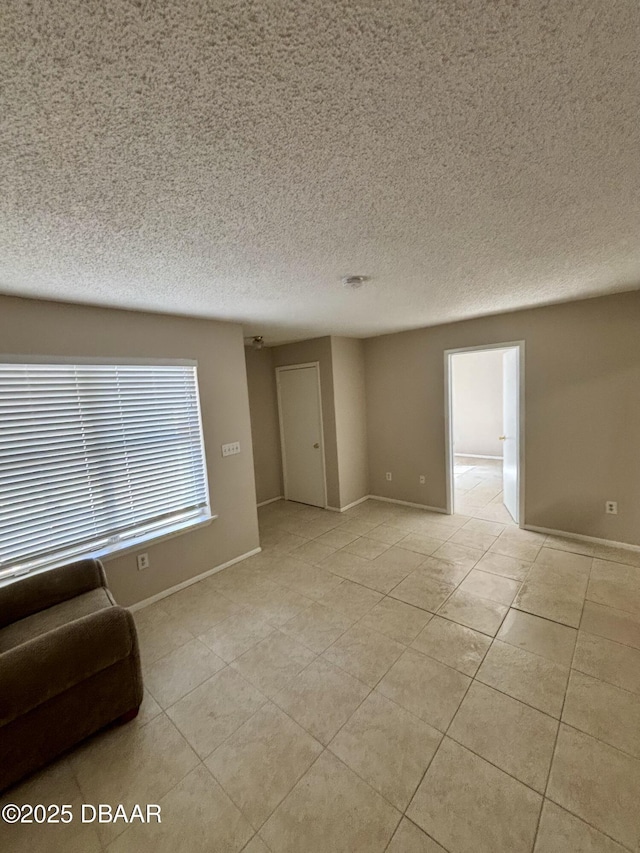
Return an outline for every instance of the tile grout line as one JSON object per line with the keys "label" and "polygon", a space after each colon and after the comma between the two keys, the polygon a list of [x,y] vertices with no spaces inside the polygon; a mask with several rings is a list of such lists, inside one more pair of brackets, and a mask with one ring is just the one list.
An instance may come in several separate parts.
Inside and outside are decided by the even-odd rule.
{"label": "tile grout line", "polygon": [[[398,826],[402,819],[402,818],[406,816],[406,809],[409,805],[413,796],[413,793],[406,808],[402,810],[388,800],[386,796],[380,792],[375,788],[354,769],[348,765],[337,755],[330,749],[330,745],[332,741],[336,738],[340,731],[349,723],[353,716],[365,701],[370,697],[372,693],[377,692],[376,689],[377,685],[380,683],[387,673],[394,665],[398,661],[396,660],[391,665],[387,671],[380,678],[377,683],[375,687],[371,687],[363,682],[355,676],[354,676],[346,670],[343,669],[340,665],[336,664],[331,661],[326,661],[328,662],[346,674],[355,679],[364,686],[367,687],[369,692],[367,694],[358,705],[345,721],[332,736],[328,744],[324,744],[311,732],[307,729],[299,722],[289,715],[287,711],[277,704],[275,698],[267,697],[267,702],[271,702],[273,704],[283,712],[293,723],[299,727],[304,731],[317,742],[322,747],[322,751],[302,775],[296,781],[292,787],[278,804],[273,810],[268,817],[261,826],[262,827],[273,814],[276,810],[291,792],[295,786],[300,780],[313,766],[316,762],[325,752],[329,752],[332,756],[338,760],[351,772],[355,775],[365,784],[379,796],[383,799],[395,810],[399,812],[401,816]],[[421,718],[416,715],[412,712],[405,708],[394,700],[378,692],[377,695],[380,695],[384,699],[390,702],[401,710],[417,720],[427,725],[435,731],[442,735],[441,741],[439,742],[441,743],[445,736],[446,735]],[[430,761],[425,770],[425,775],[438,750],[440,745],[439,744]],[[308,664],[301,672],[305,671],[311,665],[319,658],[323,655],[317,655],[316,659]],[[302,673],[298,673],[297,675],[292,677],[292,679],[286,683],[290,683]],[[216,779],[217,782],[222,786],[227,794],[226,790],[220,781]],[[420,783],[419,781],[414,792],[414,795]],[[407,646],[401,654],[403,654],[409,646]],[[394,831],[394,835],[397,829],[397,825]],[[453,669],[452,667],[448,667],[449,669]],[[213,750],[212,755],[216,750]],[[442,665],[447,666],[446,663]],[[258,833],[259,829],[255,832]],[[257,711],[253,713],[259,713]],[[238,732],[238,729],[234,730]],[[229,735],[230,738],[233,735]],[[389,842],[391,841],[392,835]],[[455,670],[453,671],[459,672]],[[248,722],[248,720],[244,722]],[[245,723],[241,724],[244,725]],[[229,794],[226,795],[230,796]],[[240,808],[239,806],[236,807]]]}
{"label": "tile grout line", "polygon": [[[581,614],[578,626],[576,630],[576,638],[569,667],[569,675],[564,693],[563,699],[554,745],[547,775],[543,797],[542,805],[536,829],[536,834],[534,840],[534,846],[539,832],[544,804],[547,800],[564,809],[570,814],[574,814],[571,810],[553,800],[547,796],[551,775],[556,756],[561,726],[564,725],[577,731],[581,731],[563,721],[564,709],[571,680],[572,671],[576,671],[573,665],[577,648],[580,628],[581,623],[593,566],[594,557],[590,557],[589,576],[582,605]],[[620,843],[579,815],[573,815],[588,826],[617,843]],[[606,743],[598,738],[593,738],[599,742]]]}
{"label": "tile grout line", "polygon": [[[459,705],[458,706],[458,711],[467,694],[474,680],[476,680],[476,676],[473,676],[462,699]],[[368,687],[369,687],[369,693],[368,691],[367,696],[364,697],[362,701],[358,707],[359,708],[363,701],[364,702],[369,697],[375,688],[370,688],[369,685],[365,685]],[[440,744],[438,747],[438,749],[439,749],[442,742],[447,735],[447,733],[453,721],[453,717],[452,720],[448,727],[447,728],[447,732],[444,733]],[[335,737],[339,731],[343,728],[344,725],[346,725],[353,714],[354,712],[355,714],[355,709],[354,711],[347,721],[340,727],[334,736]],[[357,624],[367,615],[366,613],[359,617],[359,619],[353,624]],[[322,743],[321,746],[323,746],[323,749],[318,758],[328,749],[328,746],[324,746]],[[394,598],[388,594],[380,593],[384,596],[383,597],[380,601],[384,600],[384,597]],[[418,788],[422,781],[422,780],[426,774],[427,770],[428,772],[428,766],[427,769],[423,775],[422,778],[418,784]],[[496,639],[496,635],[493,635],[492,640],[492,644]],[[276,629],[274,630],[280,630],[280,626],[272,626]],[[307,665],[307,667],[304,667],[302,671],[305,669],[313,663],[313,660],[311,663]],[[410,645],[408,646],[404,644],[401,645],[405,645],[405,651],[406,649],[411,647]],[[384,678],[384,674],[378,681],[377,684]],[[344,633],[339,636],[341,636],[349,630],[351,629],[349,628],[347,628]],[[361,584],[357,584],[357,582],[353,581],[350,582],[355,583],[358,585],[363,586],[365,586]],[[314,652],[317,656],[314,660],[316,660],[318,659],[316,658],[321,656]],[[426,611],[426,610],[423,612],[432,613],[432,611]],[[353,677],[351,673],[347,673],[352,677]],[[436,752],[433,757],[436,755],[438,750],[436,750]],[[454,719],[457,713],[457,710],[455,715],[454,713]],[[558,727],[559,729],[560,722],[559,720]],[[454,669],[456,669],[452,667],[450,667],[448,668]],[[566,690],[565,692],[565,700],[566,698]],[[363,780],[367,785],[366,780]],[[575,647],[574,649],[574,656],[575,654]],[[368,587],[364,587],[364,588],[369,589]],[[584,600],[583,602],[583,608],[584,606]],[[442,664],[446,666],[448,665],[446,664]],[[511,697],[509,698],[513,698],[515,699],[515,697]],[[402,709],[406,711],[408,709]],[[309,732],[307,733],[311,735],[311,733]],[[511,608],[508,608],[507,611],[508,613],[508,610]],[[543,617],[537,617],[540,618],[545,618]],[[520,701],[521,700],[514,700],[516,701]],[[297,784],[297,781],[299,781],[298,779],[295,784]],[[554,621],[552,620],[547,620],[550,621]],[[382,632],[377,632],[380,633],[384,633]],[[337,642],[337,640],[333,641],[336,642]],[[413,799],[413,794],[412,797],[411,799]],[[389,547],[393,547],[395,546],[391,546]],[[372,607],[374,606],[376,605],[372,605]],[[366,612],[370,612],[370,610]],[[563,700],[563,704],[564,706],[564,702]],[[404,706],[400,706],[398,707],[402,707]],[[404,652],[400,653],[403,654]],[[393,666],[394,664],[390,665]],[[286,712],[282,712],[285,713],[286,715]],[[306,729],[303,730],[307,731]],[[472,750],[469,751],[473,752]],[[486,552],[487,551],[483,552],[486,553]],[[471,571],[471,570],[472,569],[468,570]],[[427,657],[429,657],[428,654]],[[276,704],[275,701],[274,704]],[[410,820],[409,817],[408,820]],[[398,544],[400,543],[395,543]],[[421,609],[423,608],[418,608]],[[291,617],[294,618],[296,617]],[[478,682],[481,683],[483,682]],[[509,694],[504,694],[507,695]],[[394,700],[389,700],[392,701]],[[525,704],[527,703],[522,703]],[[407,712],[410,713],[412,712]],[[300,727],[303,728],[305,727]],[[356,771],[351,771],[354,772]],[[504,772],[506,771],[501,771]],[[511,774],[506,774],[509,775]],[[511,777],[514,778],[516,777]],[[548,778],[547,781],[548,783]],[[521,780],[516,780],[519,781]],[[525,783],[520,783],[523,784]],[[414,793],[415,795],[415,790]],[[406,813],[406,808],[405,811]],[[338,550],[340,550],[339,548]],[[388,548],[387,550],[389,550]],[[386,553],[385,551],[384,553]],[[394,600],[396,600],[395,598]],[[372,609],[371,607],[370,609]],[[561,622],[560,624],[562,624]],[[352,625],[351,627],[353,627]],[[338,637],[337,639],[339,639]],[[313,651],[312,649],[311,651]],[[441,661],[440,663],[442,663]],[[341,668],[340,666],[339,668]],[[273,701],[272,699],[271,701]],[[397,704],[396,702],[395,704]],[[420,719],[419,717],[418,719]],[[295,720],[294,722],[296,722]],[[298,723],[297,725],[299,725]],[[484,760],[486,760],[485,758]],[[490,761],[489,763],[491,763]],[[311,766],[313,766],[312,764]],[[501,769],[500,767],[499,769]],[[356,775],[358,775],[357,773]],[[370,785],[369,787],[371,787]],[[417,788],[415,789],[417,790]],[[539,793],[538,791],[537,793]],[[393,805],[392,803],[391,805]],[[462,581],[461,582],[462,584]],[[496,633],[497,635],[497,632]],[[295,679],[295,676],[294,677]],[[287,715],[288,717],[288,714]],[[294,786],[295,788],[295,785]],[[276,807],[277,809],[277,806]],[[274,810],[275,812],[275,809]],[[404,812],[403,813],[404,815]],[[397,827],[396,828],[397,830]]]}
{"label": "tile grout line", "polygon": [[[403,816],[406,817],[406,813],[414,799],[416,794],[423,782],[433,762],[437,756],[447,736],[447,734],[455,718],[471,687],[474,682],[475,678],[470,678],[469,683],[450,721],[445,730],[438,746],[427,766],[412,794],[406,807],[403,812]],[[436,839],[434,839],[439,844],[441,843]]]}
{"label": "tile grout line", "polygon": [[[219,785],[221,786],[225,793],[233,803],[240,811],[244,817],[244,813],[240,807],[233,799],[222,783],[209,769],[204,762],[213,755],[213,753],[231,738],[240,728],[251,720],[266,704],[271,703],[275,707],[279,709],[284,715],[288,717],[292,723],[298,727],[308,735],[322,747],[321,751],[316,758],[294,783],[292,787],[287,792],[270,813],[269,815],[261,825],[260,829],[262,828],[282,803],[289,795],[293,789],[304,775],[311,770],[311,769],[319,759],[325,752],[329,751],[332,756],[341,761],[342,764],[344,764],[341,759],[330,750],[329,749],[329,744],[326,745],[319,740],[314,734],[304,727],[301,723],[296,720],[284,709],[275,701],[275,697],[270,697],[265,694],[251,682],[244,678],[241,673],[237,673],[246,681],[259,692],[265,697],[265,702],[246,720],[242,723],[219,744],[203,759],[201,759],[201,762]],[[365,687],[368,688],[368,693],[364,696],[362,700],[354,710],[340,727],[334,734],[329,742],[330,743],[337,735],[342,728],[350,721],[352,717],[360,707],[374,691],[375,687],[371,687],[363,682],[351,673],[344,669],[340,666],[324,658],[322,659],[339,669],[347,675],[352,678],[356,680]],[[401,811],[391,803],[379,792],[364,779],[354,770],[347,765],[343,765],[349,770],[355,774],[360,780],[379,795],[397,811]],[[318,654],[314,652],[316,656],[313,661],[311,661],[298,673],[291,678],[281,689],[284,689],[287,685],[291,683],[303,672],[307,669],[320,658],[323,657],[324,653]],[[368,614],[376,605],[374,604],[361,618]],[[253,826],[246,816],[245,817],[249,825]],[[259,833],[259,829],[255,831],[256,836]],[[385,676],[383,674],[377,683]],[[353,625],[346,630],[351,630],[352,629]],[[359,624],[357,623],[361,620],[357,620],[354,624]],[[182,732],[179,733],[184,737]],[[230,663],[226,665],[230,667]],[[261,836],[259,836],[261,840],[263,840]],[[398,705],[401,709],[403,707]],[[275,630],[279,630],[277,627]],[[392,667],[395,664],[391,664]],[[408,709],[402,709],[406,711]],[[401,819],[403,814],[401,813]],[[233,670],[237,672],[237,670]],[[394,704],[398,704],[394,702]]]}
{"label": "tile grout line", "polygon": [[[384,597],[380,600],[383,601],[385,597],[386,598],[390,598],[393,600],[403,604],[408,604],[408,606],[412,606],[417,608],[418,609],[422,610],[422,612],[428,613],[432,616],[430,617],[437,616],[438,616],[453,624],[462,625],[462,627],[468,627],[470,626],[465,626],[460,623],[455,622],[455,620],[448,619],[447,617],[439,615],[439,608],[437,612],[426,610],[426,609],[414,604],[410,604],[401,599],[397,599],[392,596],[391,593],[395,587],[392,588],[389,593],[382,593],[378,590],[372,590],[372,588],[364,586],[364,585],[359,583],[356,581],[352,581],[349,579],[344,578],[346,579],[343,580],[349,580],[350,583],[353,583],[365,589],[373,591],[378,593]],[[519,612],[524,612],[535,617],[536,618],[542,619],[546,621],[552,622],[554,624],[563,625],[561,626],[566,627],[573,628],[573,626],[568,626],[564,623],[557,622],[554,620],[549,619],[546,617],[539,616],[538,614],[529,614],[528,611],[521,611],[516,607],[514,607],[512,603],[511,605],[507,606],[508,605],[502,605],[507,607],[507,612],[504,616],[495,634],[486,634],[485,632],[479,631],[479,633],[483,634],[489,638],[491,638],[491,645],[493,645],[493,642],[498,639],[497,635],[505,619],[508,614],[509,610],[513,609],[518,611]],[[444,662],[432,657],[432,656],[424,652],[419,652],[422,654],[431,659],[436,661],[449,668],[452,669],[457,672],[461,672],[458,670],[454,667],[452,667]],[[372,607],[351,626],[343,633],[346,633],[357,624],[369,613],[372,608],[376,606],[377,605],[372,605]],[[530,707],[541,712],[542,713],[546,713],[535,707],[524,701],[520,699],[515,700],[520,702],[521,702],[529,707]],[[553,661],[549,661],[549,659],[542,655],[540,655],[535,652],[527,652],[529,653],[548,661],[552,663],[554,663]],[[507,694],[492,685],[485,685],[488,686],[498,691],[499,692],[503,693],[503,695],[510,696],[510,694]],[[417,649],[411,644],[410,644],[405,648],[411,648],[415,651],[421,651]],[[377,633],[379,633],[385,636],[389,636],[383,633],[385,632],[376,631],[376,629],[370,629]],[[515,646],[515,645],[507,642],[506,644],[511,646],[515,648],[520,648],[519,646]],[[484,600],[493,601],[492,599],[482,599]],[[467,574],[467,576],[469,572],[473,570],[473,566]],[[463,581],[462,580],[456,589],[457,589]],[[351,675],[351,673],[348,673],[347,670],[343,670],[344,671]],[[469,629],[471,630],[475,630],[477,631],[479,629]],[[402,581],[395,585],[398,586]],[[504,642],[506,641],[499,640],[499,642]],[[484,684],[485,683],[481,681],[478,683],[480,683]],[[333,643],[328,647],[326,648],[330,648]],[[320,655],[324,655],[323,651]],[[446,599],[445,601],[442,606],[446,603]],[[476,679],[476,676],[473,676],[474,679]],[[380,602],[375,603],[379,605]],[[479,596],[477,597],[481,598],[483,597]],[[336,664],[334,665],[338,666],[340,665]],[[509,698],[514,698],[515,699],[515,697],[511,697]],[[487,654],[488,652],[490,650],[487,650]],[[502,576],[497,576],[500,577],[504,577]],[[499,603],[501,602],[497,602],[495,603]],[[333,642],[337,642],[337,640]],[[486,658],[486,654],[485,652],[485,656]],[[338,667],[340,668],[342,669],[342,667]],[[461,674],[465,674],[467,673],[463,673]],[[550,716],[552,715],[548,715],[546,716]],[[416,567],[419,568],[420,566]],[[556,718],[551,717],[554,719]],[[514,580],[516,579],[511,579]],[[291,617],[294,618],[296,617]],[[578,629],[573,629],[576,630]],[[298,641],[301,642],[303,641]],[[529,650],[524,650],[527,651]]]}
{"label": "tile grout line", "polygon": [[[596,826],[580,815],[573,811],[565,805],[545,795],[544,799],[549,801],[559,808],[567,812],[598,833],[604,836],[614,842],[623,849],[631,851],[631,853],[638,853],[631,848],[628,848],[626,844],[610,835],[604,830]],[[561,723],[567,728],[571,729],[579,734],[583,734],[601,744],[612,749],[626,757],[630,757],[637,761],[634,756],[631,756],[627,753],[579,729],[572,725],[565,723]]]}

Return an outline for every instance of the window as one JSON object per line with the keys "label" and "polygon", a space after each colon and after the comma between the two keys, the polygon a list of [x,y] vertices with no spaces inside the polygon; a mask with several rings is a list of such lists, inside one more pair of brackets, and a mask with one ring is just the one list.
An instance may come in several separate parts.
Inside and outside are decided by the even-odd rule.
{"label": "window", "polygon": [[0,579],[15,574],[50,567],[87,555],[99,556],[210,519],[210,513],[195,362],[143,364],[28,363],[25,358],[19,363],[0,363]]}

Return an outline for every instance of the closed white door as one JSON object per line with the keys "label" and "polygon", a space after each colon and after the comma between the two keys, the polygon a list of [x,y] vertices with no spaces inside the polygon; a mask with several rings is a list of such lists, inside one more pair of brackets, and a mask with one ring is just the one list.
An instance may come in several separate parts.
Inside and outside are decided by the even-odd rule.
{"label": "closed white door", "polygon": [[503,444],[503,503],[515,521],[519,522],[519,416],[520,412],[519,387],[519,348],[510,348],[503,354],[503,433],[501,437]]}
{"label": "closed white door", "polygon": [[286,499],[321,507],[326,506],[325,491],[325,479],[320,390],[318,369],[316,365],[277,368],[277,378],[284,480]]}

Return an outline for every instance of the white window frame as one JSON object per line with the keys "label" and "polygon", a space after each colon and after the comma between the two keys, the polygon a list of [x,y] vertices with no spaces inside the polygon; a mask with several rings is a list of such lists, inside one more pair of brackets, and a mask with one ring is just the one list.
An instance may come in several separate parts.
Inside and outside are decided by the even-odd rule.
{"label": "white window frame", "polygon": [[203,463],[206,504],[197,514],[190,514],[188,518],[168,524],[149,524],[149,530],[137,535],[114,536],[102,547],[79,553],[79,549],[69,549],[36,568],[24,568],[0,577],[0,587],[27,575],[34,575],[80,559],[119,556],[139,549],[142,544],[153,542],[159,542],[210,524],[219,515],[212,513],[201,410],[197,368],[198,360],[184,359],[112,358],[84,356],[82,357],[0,354],[0,364],[92,365],[155,366],[187,366],[196,368],[196,379],[200,444]]}

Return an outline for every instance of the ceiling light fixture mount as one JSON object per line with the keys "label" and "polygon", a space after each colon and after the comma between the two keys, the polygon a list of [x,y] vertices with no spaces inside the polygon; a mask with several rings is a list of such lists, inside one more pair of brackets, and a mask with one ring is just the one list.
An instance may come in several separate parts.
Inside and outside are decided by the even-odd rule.
{"label": "ceiling light fixture mount", "polygon": [[256,350],[260,350],[264,347],[264,343],[263,336],[253,336],[249,337],[244,337],[244,345],[247,347],[251,347]]}
{"label": "ceiling light fixture mount", "polygon": [[362,286],[365,282],[369,280],[369,276],[359,275],[350,275],[344,276],[341,280],[343,285],[345,288],[356,289]]}

